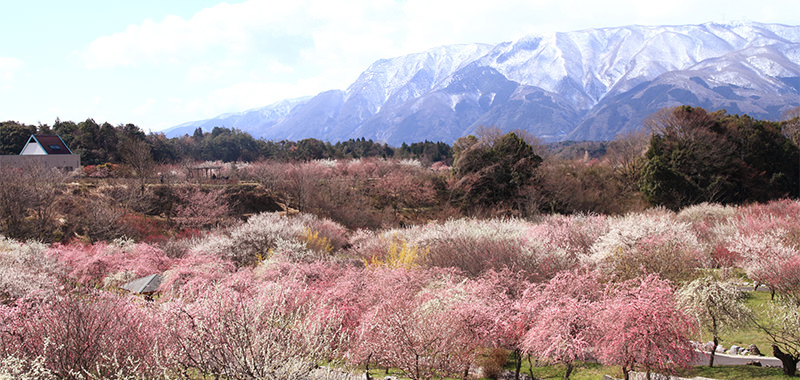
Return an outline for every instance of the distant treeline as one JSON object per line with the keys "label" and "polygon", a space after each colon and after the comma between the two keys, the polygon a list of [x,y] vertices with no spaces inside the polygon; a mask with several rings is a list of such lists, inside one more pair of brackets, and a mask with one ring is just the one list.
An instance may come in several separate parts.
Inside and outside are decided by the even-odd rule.
{"label": "distant treeline", "polygon": [[[135,125],[98,124],[92,119],[77,123],[57,121],[52,125],[26,125],[11,121],[0,123],[0,154],[18,154],[31,134],[59,134],[74,152],[79,153],[83,164],[125,163],[135,170],[142,160],[166,164],[188,161],[256,162],[260,161],[303,162],[324,159],[386,158],[418,160],[427,166],[440,161],[453,169],[439,174],[449,190],[448,200],[466,210],[481,205],[487,209],[520,210],[524,208],[566,213],[578,211],[621,213],[636,208],[640,200],[677,210],[688,205],[706,202],[736,204],[799,196],[800,189],[800,108],[781,122],[758,120],[745,115],[730,115],[723,110],[712,112],[687,106],[661,109],[645,121],[646,131],[632,133],[608,142],[564,142],[544,145],[522,132],[504,134],[497,128],[483,128],[474,136],[462,137],[453,144],[425,141],[393,147],[362,138],[332,143],[310,138],[297,141],[265,141],[236,129],[214,127],[210,132],[197,128],[192,135],[168,138],[162,133],[145,133]],[[139,170],[143,182],[147,173]]]}
{"label": "distant treeline", "polygon": [[132,140],[145,141],[149,146],[154,160],[158,163],[174,163],[186,160],[195,161],[221,161],[228,162],[243,161],[252,162],[267,159],[286,161],[304,161],[320,159],[339,159],[372,157],[417,159],[426,163],[442,161],[450,164],[453,158],[452,147],[446,143],[425,141],[391,147],[385,144],[362,138],[332,143],[311,138],[295,141],[269,141],[254,138],[249,134],[240,130],[215,126],[210,132],[197,128],[191,136],[168,138],[162,133],[147,134],[134,124],[112,125],[107,122],[100,124],[91,119],[76,123],[72,121],[57,120],[52,124],[29,125],[11,121],[0,122],[0,155],[18,154],[24,146],[31,134],[58,134],[73,152],[81,155],[81,162],[85,165],[121,162],[120,148]]}

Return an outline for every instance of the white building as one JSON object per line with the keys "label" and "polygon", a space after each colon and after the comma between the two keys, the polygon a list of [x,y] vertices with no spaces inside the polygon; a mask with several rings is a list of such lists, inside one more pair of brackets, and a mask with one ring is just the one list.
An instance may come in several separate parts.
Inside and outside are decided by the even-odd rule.
{"label": "white building", "polygon": [[69,172],[80,167],[80,155],[73,153],[59,136],[55,135],[31,135],[31,136],[19,155],[6,155],[0,156],[0,169],[9,167],[24,168],[34,165],[42,165],[48,168],[57,168]]}

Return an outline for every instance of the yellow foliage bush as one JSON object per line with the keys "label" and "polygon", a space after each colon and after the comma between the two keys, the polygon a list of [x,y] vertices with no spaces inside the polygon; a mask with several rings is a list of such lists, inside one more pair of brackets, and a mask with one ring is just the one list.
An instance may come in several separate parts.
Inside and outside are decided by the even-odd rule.
{"label": "yellow foliage bush", "polygon": [[318,252],[328,253],[332,252],[334,248],[329,238],[325,236],[321,236],[318,231],[314,231],[307,227],[304,231],[303,239],[305,242],[307,247],[312,250]]}
{"label": "yellow foliage bush", "polygon": [[408,269],[417,266],[426,258],[430,251],[426,248],[424,249],[420,248],[415,245],[410,245],[405,241],[395,236],[392,239],[387,249],[385,257],[382,259],[374,255],[370,260],[364,260],[366,266],[385,266],[391,268],[404,268]]}

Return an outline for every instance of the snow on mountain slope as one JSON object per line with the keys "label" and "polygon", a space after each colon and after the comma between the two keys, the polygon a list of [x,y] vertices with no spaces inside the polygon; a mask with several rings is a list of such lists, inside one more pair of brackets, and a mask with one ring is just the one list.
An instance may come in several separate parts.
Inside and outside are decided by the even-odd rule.
{"label": "snow on mountain slope", "polygon": [[435,86],[441,83],[454,72],[485,54],[493,46],[482,44],[443,46],[420,53],[388,59],[382,59],[372,64],[346,91],[347,98],[358,96],[368,96],[375,102],[378,107],[391,100],[390,104],[407,100],[421,95],[431,90]]}
{"label": "snow on mountain slope", "polygon": [[274,116],[264,116],[265,109],[239,115],[231,115],[193,124],[235,126],[256,136],[271,139],[313,137],[333,141],[356,137],[366,137],[395,144],[423,139],[436,139],[450,142],[482,125],[495,125],[507,130],[522,128],[551,141],[572,138],[608,139],[623,131],[640,128],[642,119],[659,108],[685,103],[714,109],[725,108],[732,112],[753,112],[761,118],[776,119],[784,109],[798,105],[800,90],[800,27],[772,24],[748,23],[726,24],[708,23],[700,25],[659,26],[629,26],[527,36],[516,41],[492,45],[475,44],[446,46],[411,55],[375,61],[346,91],[331,91],[293,103],[291,107],[274,108]]}
{"label": "snow on mountain slope", "polygon": [[666,72],[687,69],[700,62],[749,47],[756,47],[800,41],[798,29],[776,25],[749,24],[727,25],[710,23],[701,25],[652,27],[636,26],[585,30],[567,33],[554,33],[542,36],[530,36],[513,43],[499,45],[483,59],[482,63],[493,67],[510,79],[526,85],[539,87],[552,92],[560,92],[563,81],[571,81],[584,87],[583,97],[574,97],[577,107],[589,108],[598,102],[615,86],[621,86],[618,90],[625,91],[644,81],[651,80]]}
{"label": "snow on mountain slope", "polygon": [[198,128],[208,131],[217,126],[231,128],[236,128],[256,136],[261,134],[261,130],[276,123],[282,118],[286,117],[298,105],[306,102],[312,97],[303,97],[292,99],[285,99],[264,107],[240,112],[223,114],[211,119],[187,122],[171,128],[166,131],[166,134],[170,136],[181,136],[185,134],[191,134]]}

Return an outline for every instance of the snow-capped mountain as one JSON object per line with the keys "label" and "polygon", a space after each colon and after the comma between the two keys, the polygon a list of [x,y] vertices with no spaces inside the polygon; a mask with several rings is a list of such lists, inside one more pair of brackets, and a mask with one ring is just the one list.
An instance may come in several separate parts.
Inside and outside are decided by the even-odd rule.
{"label": "snow-capped mountain", "polygon": [[181,136],[185,134],[192,134],[198,127],[208,132],[215,127],[222,126],[229,128],[235,128],[249,133],[255,136],[259,136],[262,130],[280,121],[287,116],[288,116],[295,106],[307,102],[311,97],[300,98],[283,100],[265,107],[234,113],[223,114],[211,119],[184,123],[169,129],[167,134],[171,136]]}
{"label": "snow-capped mountain", "polygon": [[450,142],[473,131],[480,126],[497,126],[505,130],[524,129],[548,141],[589,139],[594,140],[612,139],[619,133],[641,128],[642,120],[660,108],[688,104],[713,110],[723,108],[730,113],[745,113],[760,119],[778,119],[783,111],[800,105],[800,27],[760,23],[730,24],[670,26],[632,26],[530,36],[493,46],[478,44],[446,46],[415,54],[375,62],[346,90],[327,91],[313,97],[280,102],[264,108],[181,125],[167,132],[171,136],[189,133],[198,127],[209,129],[214,126],[235,127],[267,139],[299,139],[311,137],[332,141],[363,137],[398,145],[403,142],[434,140]]}

